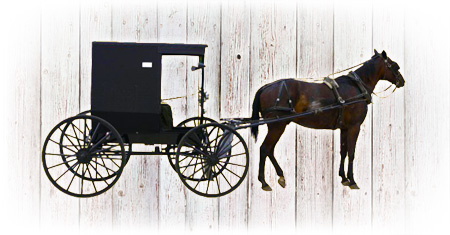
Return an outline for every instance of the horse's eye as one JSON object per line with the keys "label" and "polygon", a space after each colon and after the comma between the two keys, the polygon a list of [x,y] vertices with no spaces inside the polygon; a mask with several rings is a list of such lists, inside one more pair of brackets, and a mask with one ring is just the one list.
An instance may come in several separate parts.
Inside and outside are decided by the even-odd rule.
{"label": "horse's eye", "polygon": [[390,64],[387,65],[389,69],[390,68],[393,66]]}

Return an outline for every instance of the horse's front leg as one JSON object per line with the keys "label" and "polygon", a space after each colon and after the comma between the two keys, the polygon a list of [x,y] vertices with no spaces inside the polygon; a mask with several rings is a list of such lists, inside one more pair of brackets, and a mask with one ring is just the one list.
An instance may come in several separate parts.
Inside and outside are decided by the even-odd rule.
{"label": "horse's front leg", "polygon": [[348,171],[347,176],[350,181],[349,186],[352,189],[359,189],[359,188],[356,183],[353,176],[353,163],[355,156],[355,151],[357,139],[360,131],[360,127],[359,125],[353,127],[348,130],[347,140],[348,148],[349,161],[348,166]]}
{"label": "horse's front leg", "polygon": [[341,129],[340,136],[340,152],[341,158],[339,170],[339,175],[342,179],[341,183],[345,186],[349,186],[350,185],[350,181],[347,178],[345,174],[344,163],[345,163],[345,159],[347,155],[347,130],[345,129]]}

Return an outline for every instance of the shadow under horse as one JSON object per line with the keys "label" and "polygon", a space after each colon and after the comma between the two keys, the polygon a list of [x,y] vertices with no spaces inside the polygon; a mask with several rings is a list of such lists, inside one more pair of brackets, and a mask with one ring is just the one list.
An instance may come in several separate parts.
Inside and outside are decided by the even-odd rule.
{"label": "shadow under horse", "polygon": [[[274,166],[279,177],[278,183],[284,188],[286,184],[282,169],[277,162],[274,156],[274,149],[286,127],[291,121],[305,127],[317,129],[340,129],[340,153],[341,157],[339,175],[342,179],[341,183],[353,189],[359,189],[353,177],[353,163],[355,156],[355,148],[361,125],[365,119],[371,99],[371,95],[378,81],[386,80],[399,87],[403,87],[405,82],[399,71],[399,65],[388,57],[384,50],[381,54],[374,50],[375,54],[359,68],[347,75],[341,76],[333,80],[326,78],[324,83],[314,83],[290,79],[279,80],[261,87],[256,93],[253,105],[252,120],[259,120],[259,113],[265,119],[285,116],[315,110],[319,110],[313,114],[268,124],[268,133],[260,148],[260,160],[258,180],[262,183],[262,189],[268,191],[272,190],[265,180],[264,171],[266,157],[268,157]],[[320,108],[341,103],[339,108],[321,111]],[[344,171],[344,164],[347,153],[349,157],[347,177]],[[252,126],[251,131],[256,140],[258,132],[258,126]],[[366,101],[345,105],[345,103],[356,98]]]}

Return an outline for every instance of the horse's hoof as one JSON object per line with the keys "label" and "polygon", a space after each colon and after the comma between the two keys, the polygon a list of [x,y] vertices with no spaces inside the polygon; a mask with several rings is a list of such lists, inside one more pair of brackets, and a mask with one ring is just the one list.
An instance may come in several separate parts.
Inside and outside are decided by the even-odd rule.
{"label": "horse's hoof", "polygon": [[349,186],[351,189],[360,189],[357,185],[356,183],[353,184]]}
{"label": "horse's hoof", "polygon": [[282,188],[285,188],[286,186],[286,182],[284,177],[282,176],[281,176],[278,181],[278,182]]}
{"label": "horse's hoof", "polygon": [[265,191],[272,191],[271,187],[268,185],[264,186],[261,188]]}
{"label": "horse's hoof", "polygon": [[346,186],[350,186],[350,181],[348,180],[344,180],[340,183],[342,183],[342,185]]}

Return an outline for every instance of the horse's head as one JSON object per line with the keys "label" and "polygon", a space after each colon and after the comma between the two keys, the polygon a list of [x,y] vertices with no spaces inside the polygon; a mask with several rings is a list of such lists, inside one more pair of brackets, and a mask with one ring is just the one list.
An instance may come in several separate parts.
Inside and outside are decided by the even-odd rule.
{"label": "horse's head", "polygon": [[381,54],[374,50],[375,54],[372,58],[380,62],[377,62],[382,64],[381,68],[383,69],[384,74],[383,78],[380,79],[382,80],[386,80],[394,84],[399,88],[399,87],[403,87],[405,83],[405,81],[403,77],[400,73],[399,71],[400,67],[396,62],[390,59],[384,50]]}

